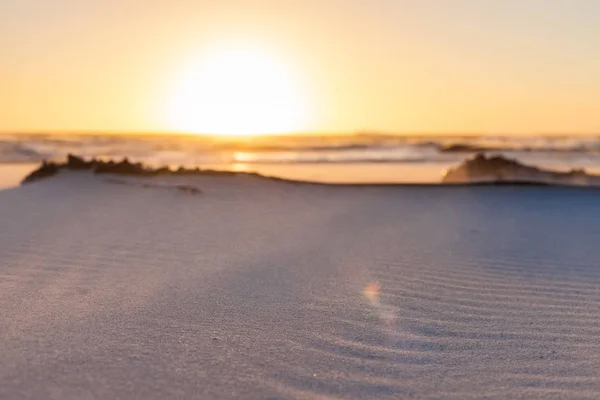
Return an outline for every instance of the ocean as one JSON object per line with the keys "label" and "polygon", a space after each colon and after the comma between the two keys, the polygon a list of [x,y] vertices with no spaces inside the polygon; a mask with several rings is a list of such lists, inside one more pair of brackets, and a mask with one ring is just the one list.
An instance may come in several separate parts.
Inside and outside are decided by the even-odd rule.
{"label": "ocean", "polygon": [[590,173],[600,173],[600,136],[519,136],[497,135],[493,136],[423,135],[407,136],[380,134],[268,136],[240,138],[185,135],[80,134],[0,134],[0,165],[36,164],[44,160],[63,161],[69,153],[88,158],[120,160],[126,158],[133,162],[141,162],[150,166],[194,167],[253,172],[293,179],[334,183],[435,183],[440,181],[445,171],[480,152],[490,155],[501,155],[531,166],[562,171],[582,169]]}

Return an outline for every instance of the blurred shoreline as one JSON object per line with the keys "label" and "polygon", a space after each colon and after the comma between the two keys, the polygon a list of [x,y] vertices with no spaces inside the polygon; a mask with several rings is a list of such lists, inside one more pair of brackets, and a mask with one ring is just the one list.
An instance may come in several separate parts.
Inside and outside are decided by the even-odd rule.
{"label": "blurred shoreline", "polygon": [[440,183],[445,171],[458,165],[478,153],[503,156],[531,166],[557,171],[582,170],[594,174],[600,173],[600,137],[590,136],[406,136],[362,133],[353,135],[332,135],[229,137],[220,137],[184,135],[49,134],[0,134],[0,180],[0,188],[14,186],[31,170],[30,165],[36,165],[45,160],[63,162],[68,154],[76,154],[88,159],[117,160],[125,158],[154,167],[167,166],[174,168],[181,166],[243,172],[251,172],[288,179],[328,183]]}

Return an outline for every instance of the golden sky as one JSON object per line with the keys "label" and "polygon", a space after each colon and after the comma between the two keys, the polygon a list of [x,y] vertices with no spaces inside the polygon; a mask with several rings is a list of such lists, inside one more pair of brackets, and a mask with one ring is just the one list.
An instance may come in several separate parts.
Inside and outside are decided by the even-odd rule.
{"label": "golden sky", "polygon": [[0,131],[95,130],[138,131],[211,130],[231,133],[240,127],[248,127],[244,134],[264,130],[317,131],[344,131],[371,130],[391,132],[600,133],[600,25],[600,2],[593,0],[505,0],[496,2],[480,0],[278,0],[0,0]]}

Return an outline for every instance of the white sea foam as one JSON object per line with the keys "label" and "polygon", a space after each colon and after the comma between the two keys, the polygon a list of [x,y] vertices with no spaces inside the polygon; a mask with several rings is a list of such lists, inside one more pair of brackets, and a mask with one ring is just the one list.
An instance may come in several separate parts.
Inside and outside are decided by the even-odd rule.
{"label": "white sea foam", "polygon": [[570,168],[600,168],[600,139],[593,137],[537,137],[519,136],[501,137],[406,136],[382,135],[312,136],[254,138],[242,141],[222,138],[183,136],[79,135],[0,135],[0,162],[38,162],[44,159],[63,160],[69,152],[88,157],[114,158],[125,157],[153,165],[185,165],[189,166],[245,164],[284,164],[389,163],[407,163],[420,164],[443,163],[458,163],[476,152],[482,152],[505,155],[533,165],[544,166],[557,163]]}

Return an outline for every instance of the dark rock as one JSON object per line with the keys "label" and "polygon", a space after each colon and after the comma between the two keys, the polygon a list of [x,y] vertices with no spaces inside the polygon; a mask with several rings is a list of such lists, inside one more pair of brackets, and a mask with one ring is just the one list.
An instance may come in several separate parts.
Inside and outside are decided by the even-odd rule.
{"label": "dark rock", "polygon": [[173,174],[178,175],[189,176],[193,175],[197,175],[199,174],[201,170],[199,168],[191,169],[186,169],[186,168],[182,166],[183,167],[179,167],[177,170],[173,171]]}
{"label": "dark rock", "polygon": [[156,175],[167,175],[171,174],[171,169],[165,166],[159,168],[154,171]]}
{"label": "dark rock", "polygon": [[60,168],[58,164],[44,161],[40,167],[36,170],[32,172],[27,176],[23,179],[22,183],[28,183],[55,175],[59,172]]}
{"label": "dark rock", "polygon": [[[196,171],[192,174],[207,176],[235,176],[239,174],[238,172],[232,171],[210,170],[198,170],[200,171]],[[252,173],[245,173],[244,171],[244,174],[249,175],[255,175]]]}
{"label": "dark rock", "polygon": [[72,170],[84,170],[91,169],[95,161],[90,162],[86,162],[84,159],[74,155],[68,153],[67,158],[66,168]]}
{"label": "dark rock", "polygon": [[[98,174],[106,174],[149,177],[160,175],[206,176],[223,176],[230,177],[240,175],[261,177],[267,179],[288,182],[287,180],[272,177],[268,178],[255,173],[212,170],[205,170],[198,167],[188,169],[181,167],[174,171],[170,170],[167,166],[154,169],[145,166],[141,163],[132,163],[126,158],[119,162],[115,162],[111,160],[105,161],[97,159],[92,159],[86,162],[83,158],[75,155],[69,154],[65,163],[56,164],[58,163],[44,162],[39,168],[24,179],[22,183],[26,183],[54,175],[62,169],[73,170],[90,170]],[[194,194],[202,192],[198,188],[190,186],[183,186],[178,189],[185,192]],[[296,184],[299,182],[291,182]]]}
{"label": "dark rock", "polygon": [[469,181],[472,179],[483,179],[491,181],[502,181],[516,177],[528,176],[532,174],[537,174],[540,170],[535,167],[526,166],[515,160],[502,157],[503,156],[495,156],[487,157],[484,153],[479,153],[471,159],[466,160],[458,167],[448,172],[445,177],[445,182],[456,180],[461,181]]}
{"label": "dark rock", "polygon": [[126,157],[119,163],[113,163],[112,161],[105,163],[97,163],[96,167],[94,172],[98,174],[110,174],[127,175],[148,176],[150,171],[146,170],[141,164],[132,164]]}
{"label": "dark rock", "polygon": [[486,183],[518,185],[528,184],[537,185],[562,185],[579,186],[600,185],[600,177],[588,174],[582,170],[575,170],[568,172],[563,172],[541,169],[536,167],[523,164],[516,160],[498,156],[487,157],[479,152],[476,156],[451,169],[445,174],[443,182],[448,183]]}

